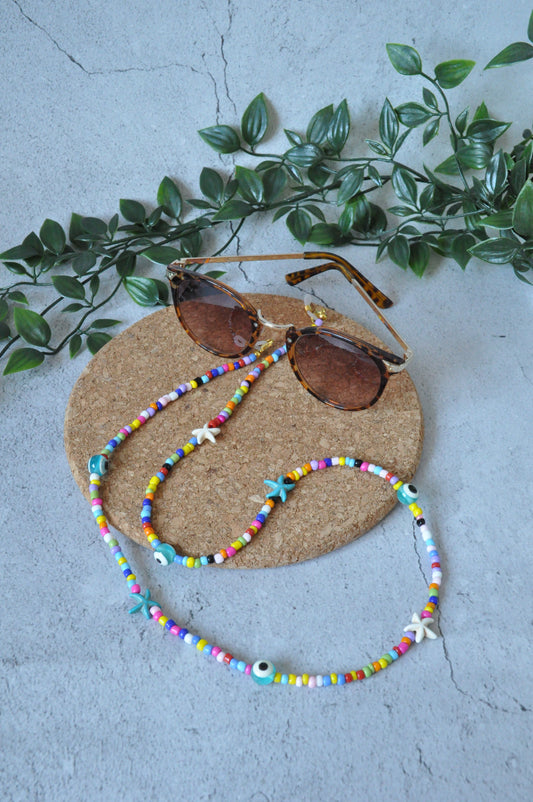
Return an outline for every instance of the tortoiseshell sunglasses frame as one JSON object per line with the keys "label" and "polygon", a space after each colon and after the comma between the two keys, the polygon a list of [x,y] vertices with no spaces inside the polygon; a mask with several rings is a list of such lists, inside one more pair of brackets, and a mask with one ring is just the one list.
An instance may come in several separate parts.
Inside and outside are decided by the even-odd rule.
{"label": "tortoiseshell sunglasses frame", "polygon": [[[414,353],[382,314],[379,308],[389,308],[392,304],[391,300],[344,258],[332,253],[319,251],[294,254],[223,257],[190,257],[178,260],[167,267],[167,274],[171,287],[175,310],[180,323],[191,339],[202,348],[225,358],[244,356],[252,351],[263,326],[286,329],[287,354],[294,374],[305,389],[323,403],[343,410],[358,411],[371,407],[379,400],[391,375],[403,370]],[[325,263],[287,274],[285,279],[290,285],[295,286],[310,277],[330,269],[338,269],[359,292],[401,346],[405,354],[401,357],[359,339],[322,326],[318,328],[314,326],[297,329],[292,325],[273,324],[263,319],[250,302],[230,287],[217,279],[185,269],[184,265],[201,265],[215,263],[273,260],[285,260],[289,259],[308,259],[327,260]],[[298,340],[303,335],[315,334],[319,332],[327,337],[334,337],[354,346],[372,358],[380,373],[380,385],[373,398],[368,404],[349,407],[340,404],[318,392],[306,382],[298,367],[295,356],[295,347]],[[226,353],[208,346],[196,338],[187,325],[181,312],[177,292],[180,283],[188,277],[203,280],[231,297],[247,315],[252,328],[252,334],[246,346],[233,353]]]}

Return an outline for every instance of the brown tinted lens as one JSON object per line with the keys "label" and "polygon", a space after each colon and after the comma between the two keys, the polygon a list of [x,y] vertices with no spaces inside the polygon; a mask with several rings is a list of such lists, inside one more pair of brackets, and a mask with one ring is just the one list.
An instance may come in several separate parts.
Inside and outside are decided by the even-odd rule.
{"label": "brown tinted lens", "polygon": [[384,381],[380,364],[350,341],[324,332],[317,332],[308,334],[302,334],[297,340],[294,347],[294,359],[300,375],[311,391],[322,400],[345,409],[358,409],[367,407],[376,401],[380,394]]}
{"label": "brown tinted lens", "polygon": [[234,297],[212,282],[202,277],[186,276],[173,291],[174,303],[179,312],[182,323],[192,338],[205,347],[222,356],[238,356],[249,346],[253,338],[253,325],[247,312]]}

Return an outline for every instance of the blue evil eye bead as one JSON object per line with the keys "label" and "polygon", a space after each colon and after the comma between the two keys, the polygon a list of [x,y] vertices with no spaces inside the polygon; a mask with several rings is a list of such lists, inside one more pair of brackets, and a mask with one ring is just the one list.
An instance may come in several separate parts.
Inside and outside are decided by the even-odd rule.
{"label": "blue evil eye bead", "polygon": [[397,496],[399,501],[404,504],[409,505],[416,501],[418,498],[418,490],[414,485],[410,484],[403,484],[397,491]]}
{"label": "blue evil eye bead", "polygon": [[154,558],[157,563],[163,566],[167,566],[174,562],[174,558],[176,554],[175,549],[169,544],[160,544],[155,550],[154,554]]}
{"label": "blue evil eye bead", "polygon": [[266,685],[273,682],[276,670],[272,662],[262,659],[255,662],[252,667],[251,674],[254,681],[261,685]]}
{"label": "blue evil eye bead", "polygon": [[95,455],[89,458],[88,465],[88,469],[89,473],[95,473],[101,476],[107,473],[108,469],[108,460],[105,456],[101,455]]}

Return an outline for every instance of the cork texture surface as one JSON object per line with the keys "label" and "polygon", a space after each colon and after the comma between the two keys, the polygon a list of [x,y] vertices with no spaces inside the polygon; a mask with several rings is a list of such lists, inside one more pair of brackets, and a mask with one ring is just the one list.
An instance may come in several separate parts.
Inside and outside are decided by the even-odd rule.
{"label": "cork texture surface", "polygon": [[[266,371],[223,427],[214,445],[206,442],[179,463],[154,496],[153,526],[161,540],[172,544],[179,553],[198,556],[224,548],[243,533],[259,511],[269,488],[262,483],[315,459],[331,456],[354,456],[388,468],[405,481],[414,475],[422,450],[423,416],[415,386],[406,371],[391,378],[380,400],[367,411],[349,412],[326,406],[303,389],[285,357]],[[76,482],[88,499],[87,459],[102,450],[108,440],[157,398],[226,361],[198,347],[180,327],[172,306],[152,313],[121,333],[96,354],[78,379],[67,405],[64,432],[67,457]],[[309,475],[299,482],[285,504],[278,504],[252,543],[223,565],[242,568],[270,567],[307,560],[343,546],[372,528],[396,503],[395,492],[382,480],[355,470],[334,468]],[[142,545],[148,546],[140,521],[140,510],[148,481],[170,454],[190,440],[192,430],[203,426],[224,407],[247,372],[247,368],[221,376],[169,405],[121,445],[110,460],[110,471],[102,484],[105,514],[113,527]],[[271,295],[249,294],[248,298],[269,320],[303,326],[310,323],[301,300]],[[379,345],[384,344],[366,329],[346,317],[328,309],[327,326]],[[283,332],[273,332],[275,347],[283,343]]]}

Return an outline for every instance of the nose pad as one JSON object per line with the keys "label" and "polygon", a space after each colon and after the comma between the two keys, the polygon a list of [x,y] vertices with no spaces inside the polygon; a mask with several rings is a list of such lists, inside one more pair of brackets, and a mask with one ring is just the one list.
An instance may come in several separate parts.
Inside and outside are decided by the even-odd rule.
{"label": "nose pad", "polygon": [[316,304],[315,303],[312,296],[306,293],[304,296],[304,307],[306,312],[312,320],[313,324],[318,327],[321,326],[326,319],[327,315],[325,308]]}

